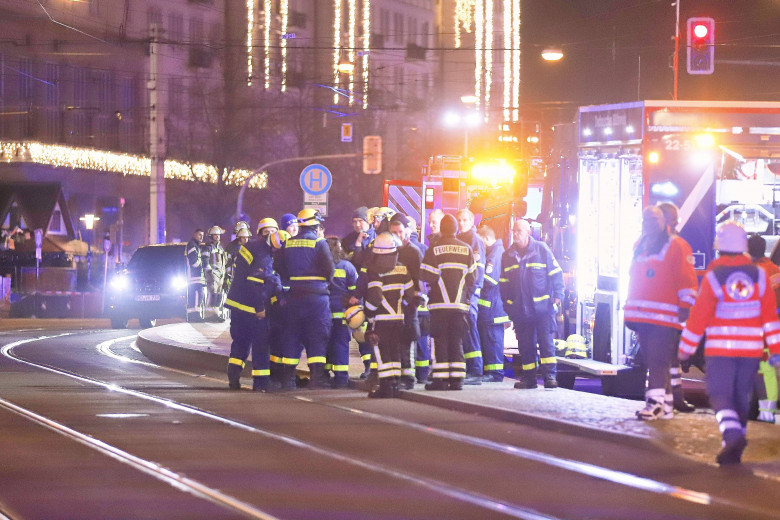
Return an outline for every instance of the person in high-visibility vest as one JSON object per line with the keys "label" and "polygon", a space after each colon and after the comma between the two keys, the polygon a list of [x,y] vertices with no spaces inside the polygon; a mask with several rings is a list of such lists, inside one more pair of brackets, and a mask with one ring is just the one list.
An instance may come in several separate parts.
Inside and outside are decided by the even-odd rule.
{"label": "person in high-visibility vest", "polygon": [[501,259],[505,250],[501,239],[497,239],[494,230],[487,225],[483,225],[477,230],[485,245],[485,260],[484,283],[478,300],[479,310],[477,321],[484,365],[483,382],[502,382],[504,377],[504,334],[505,328],[510,322],[509,318],[504,310],[500,292],[499,283],[501,272]]}
{"label": "person in high-visibility vest", "polygon": [[349,381],[349,345],[351,337],[351,331],[345,320],[345,304],[355,292],[358,275],[354,265],[346,260],[346,255],[342,248],[339,238],[334,236],[326,239],[335,263],[334,275],[329,285],[329,297],[331,317],[332,318],[330,338],[328,343],[325,370],[334,372],[331,384],[334,388],[347,388]]}
{"label": "person in high-visibility vest", "polygon": [[205,306],[206,286],[201,249],[204,237],[204,230],[199,228],[193,232],[192,238],[188,242],[185,249],[188,264],[189,282],[187,297],[187,321],[200,321],[200,317],[199,306]]}

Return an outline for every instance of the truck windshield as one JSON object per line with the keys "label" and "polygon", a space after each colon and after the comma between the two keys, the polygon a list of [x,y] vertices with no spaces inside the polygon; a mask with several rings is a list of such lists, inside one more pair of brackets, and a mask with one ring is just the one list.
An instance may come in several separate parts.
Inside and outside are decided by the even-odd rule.
{"label": "truck windshield", "polygon": [[134,271],[145,270],[156,270],[160,269],[169,270],[183,270],[185,266],[184,246],[171,246],[144,247],[137,250],[133,255],[128,264],[128,270]]}

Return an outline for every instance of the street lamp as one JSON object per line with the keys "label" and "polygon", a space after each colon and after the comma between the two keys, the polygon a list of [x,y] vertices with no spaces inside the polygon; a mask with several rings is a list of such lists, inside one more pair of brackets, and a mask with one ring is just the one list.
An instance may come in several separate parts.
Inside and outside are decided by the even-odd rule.
{"label": "street lamp", "polygon": [[562,50],[558,48],[546,48],[542,51],[541,56],[545,61],[554,62],[560,61],[564,56]]}
{"label": "street lamp", "polygon": [[82,217],[80,217],[80,221],[84,222],[85,228],[89,232],[87,238],[88,250],[87,261],[88,259],[87,270],[87,278],[88,286],[91,281],[91,247],[92,231],[94,228],[94,223],[101,219],[93,214],[87,214]]}
{"label": "street lamp", "polygon": [[[474,107],[477,101],[477,97],[473,95],[465,95],[460,98],[464,106],[461,110],[450,110],[444,114],[444,125],[455,128],[462,125],[464,132],[464,151],[463,156],[465,160],[468,160],[468,153],[469,129],[479,126],[481,122],[480,114]],[[472,105],[471,109],[464,105]]]}

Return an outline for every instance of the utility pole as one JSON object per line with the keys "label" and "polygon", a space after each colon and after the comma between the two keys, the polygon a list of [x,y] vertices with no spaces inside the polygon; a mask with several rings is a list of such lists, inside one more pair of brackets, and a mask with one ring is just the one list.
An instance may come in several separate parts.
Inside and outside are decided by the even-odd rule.
{"label": "utility pole", "polygon": [[678,99],[679,68],[679,61],[680,21],[680,4],[681,0],[675,0],[676,16],[676,23],[674,40],[675,46],[673,61],[674,78],[673,101]]}
{"label": "utility pole", "polygon": [[158,79],[159,39],[160,26],[154,22],[151,27],[151,33],[148,88],[150,104],[149,123],[151,169],[150,178],[149,244],[164,243],[166,239],[165,178],[164,177],[165,138],[164,129],[164,115],[159,105]]}

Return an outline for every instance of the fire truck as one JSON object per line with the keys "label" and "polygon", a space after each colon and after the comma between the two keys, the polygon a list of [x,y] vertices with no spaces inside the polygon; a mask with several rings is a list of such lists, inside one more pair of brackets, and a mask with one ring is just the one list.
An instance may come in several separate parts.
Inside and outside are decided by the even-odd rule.
{"label": "fire truck", "polygon": [[637,345],[634,333],[624,327],[623,305],[627,296],[628,274],[634,245],[641,232],[641,213],[645,206],[667,201],[679,207],[679,233],[692,246],[694,267],[702,274],[715,254],[712,247],[716,224],[730,219],[740,222],[748,233],[762,234],[772,250],[780,232],[780,103],[754,102],[648,101],[580,107],[576,124],[556,129],[558,140],[554,172],[550,170],[551,210],[556,229],[547,230],[562,237],[555,252],[568,272],[569,300],[566,306],[566,331],[583,335],[589,348],[589,359],[558,358],[572,370],[561,373],[573,379],[572,371],[601,377],[604,392],[615,395],[642,395],[645,369],[636,362]]}

